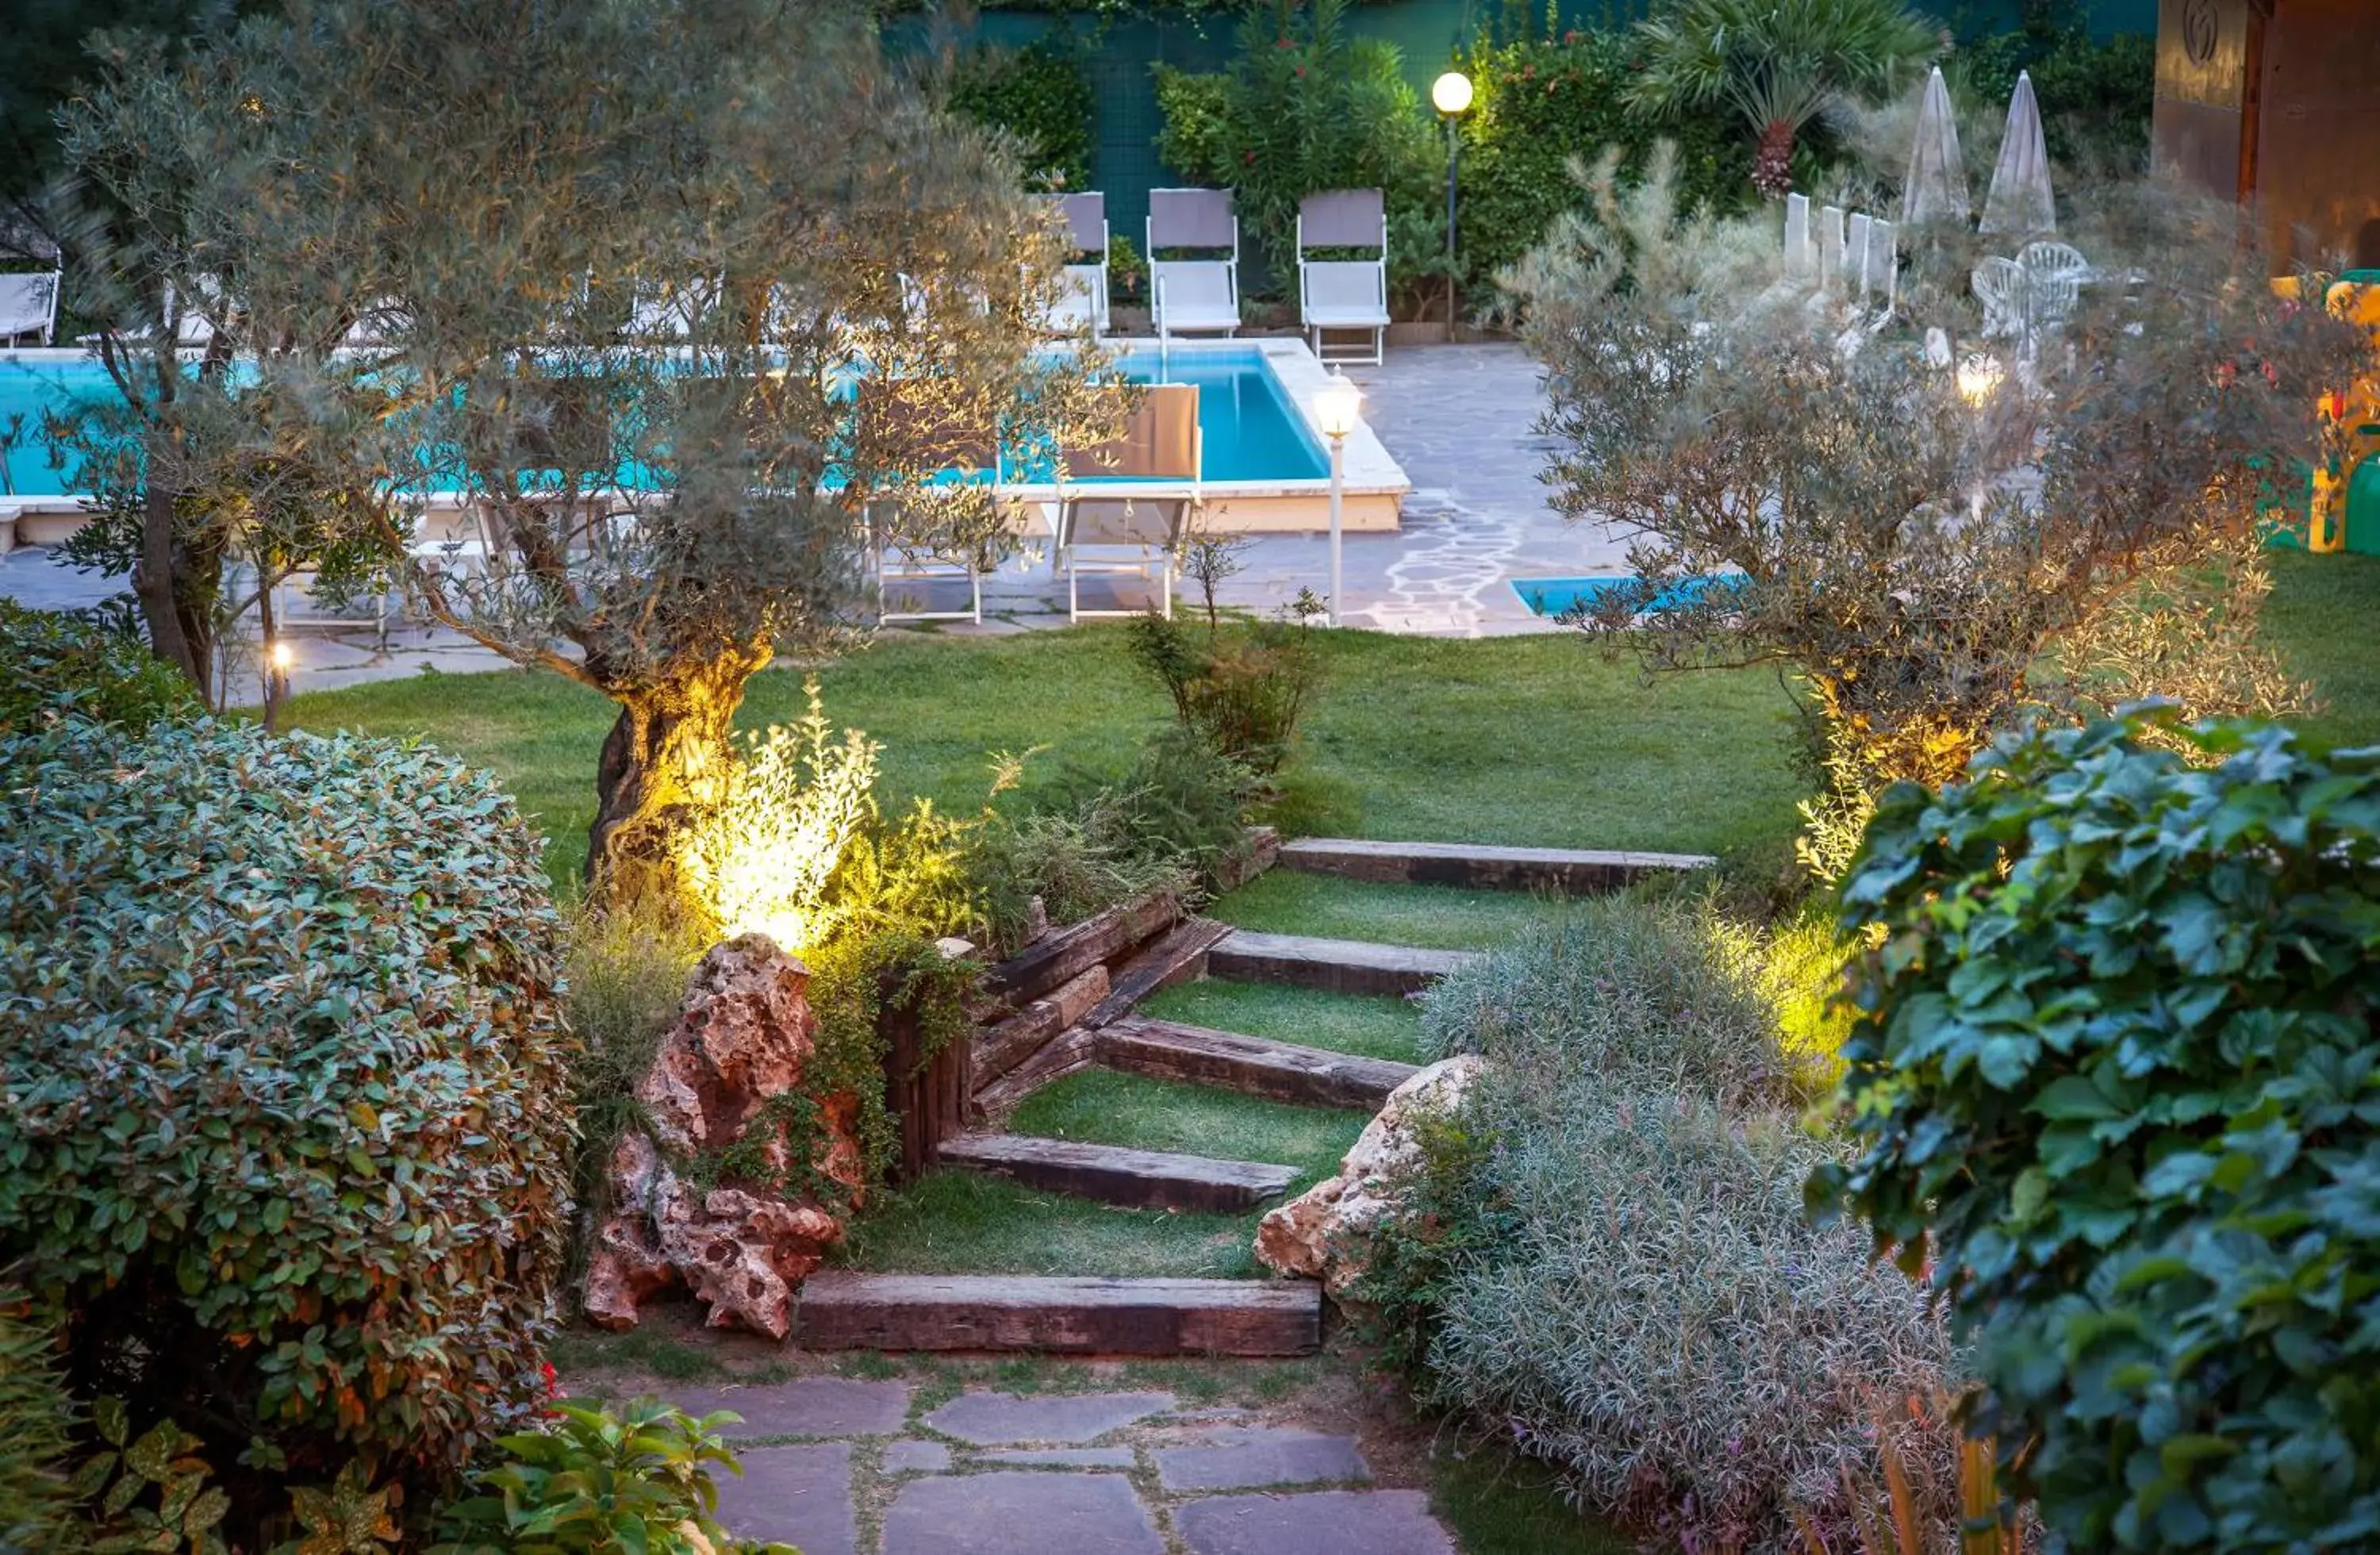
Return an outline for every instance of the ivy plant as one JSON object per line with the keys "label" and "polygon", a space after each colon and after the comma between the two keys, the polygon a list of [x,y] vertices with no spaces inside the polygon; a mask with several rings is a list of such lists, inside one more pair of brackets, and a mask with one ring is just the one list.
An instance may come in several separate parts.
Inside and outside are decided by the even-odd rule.
{"label": "ivy plant", "polygon": [[2380,749],[2328,750],[2277,726],[2160,724],[2204,766],[2155,743],[2139,712],[2127,720],[2006,737],[1938,796],[1909,784],[1888,789],[1842,889],[1842,925],[1869,944],[1852,982],[1857,1018],[1839,1100],[1863,1152],[1813,1182],[1818,1203],[1858,1210],[1905,1269],[1931,1273],[1975,1345],[1970,1431],[1996,1434],[2010,1488],[2037,1497],[2043,1520],[2074,1549],[2231,1550],[2372,1548],[2380,1538]]}

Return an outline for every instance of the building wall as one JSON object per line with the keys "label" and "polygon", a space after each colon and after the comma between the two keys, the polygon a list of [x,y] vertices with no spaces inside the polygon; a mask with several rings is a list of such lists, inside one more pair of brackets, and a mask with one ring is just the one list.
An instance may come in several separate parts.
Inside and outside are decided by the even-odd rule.
{"label": "building wall", "polygon": [[2380,0],[2160,0],[2154,146],[2155,165],[2218,194],[2251,205],[2261,235],[2279,265],[2291,261],[2324,269],[2380,267]]}
{"label": "building wall", "polygon": [[2263,48],[2260,127],[2255,149],[2256,199],[2260,227],[2274,252],[2289,252],[2300,262],[2325,269],[2380,267],[2380,0],[2279,0]]}

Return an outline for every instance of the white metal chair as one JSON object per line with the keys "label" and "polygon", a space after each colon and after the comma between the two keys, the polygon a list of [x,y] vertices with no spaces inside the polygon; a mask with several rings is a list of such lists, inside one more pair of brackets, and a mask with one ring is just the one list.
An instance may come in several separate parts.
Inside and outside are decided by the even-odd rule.
{"label": "white metal chair", "polygon": [[1079,603],[1081,577],[1137,577],[1155,583],[1160,613],[1172,617],[1174,566],[1200,503],[1201,443],[1196,384],[1160,384],[1115,392],[1140,395],[1122,436],[1100,448],[1064,451],[1058,464],[1057,567],[1067,578],[1070,620],[1140,613],[1130,610],[1085,611]]}
{"label": "white metal chair", "polygon": [[[1230,190],[1189,188],[1151,189],[1147,228],[1153,316],[1162,349],[1175,334],[1234,334],[1241,325],[1238,272],[1239,229]],[[1159,259],[1160,251],[1229,252],[1229,259]]]}
{"label": "white metal chair", "polygon": [[[1382,191],[1375,188],[1311,193],[1301,201],[1294,238],[1300,276],[1301,317],[1318,358],[1325,362],[1366,365],[1380,363],[1390,318],[1387,287],[1387,226]],[[1308,250],[1370,249],[1377,256],[1369,259],[1308,259]],[[1367,336],[1368,351],[1362,346],[1330,348],[1327,336],[1333,332]]]}
{"label": "white metal chair", "polygon": [[[905,621],[965,620],[981,624],[983,578],[999,564],[987,541],[956,541],[935,505],[947,499],[1001,503],[1005,473],[999,439],[990,429],[929,423],[875,381],[862,381],[857,395],[856,430],[864,445],[870,439],[898,439],[900,447],[883,449],[882,456],[912,468],[945,472],[941,483],[879,497],[863,509],[867,565],[874,579],[880,624]],[[893,591],[901,584],[965,580],[970,599],[965,610],[907,608],[911,601]]]}
{"label": "white metal chair", "polygon": [[49,346],[55,331],[62,277],[62,268],[42,273],[0,274],[0,345],[13,346],[21,335],[37,335],[41,346]]}
{"label": "white metal chair", "polygon": [[1085,192],[1050,196],[1068,233],[1075,261],[1064,266],[1067,292],[1049,321],[1051,334],[1076,335],[1087,330],[1097,340],[1110,330],[1109,228],[1103,192]]}

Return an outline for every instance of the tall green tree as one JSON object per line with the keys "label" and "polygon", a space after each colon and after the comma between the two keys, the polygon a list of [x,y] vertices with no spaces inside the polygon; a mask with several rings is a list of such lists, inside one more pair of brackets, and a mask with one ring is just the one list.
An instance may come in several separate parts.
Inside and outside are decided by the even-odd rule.
{"label": "tall green tree", "polygon": [[1945,36],[1938,24],[1908,9],[1898,0],[1670,0],[1663,8],[1636,25],[1644,66],[1628,91],[1631,106],[1662,116],[1726,106],[1740,114],[1758,141],[1751,178],[1765,196],[1779,198],[1791,188],[1796,139],[1810,123],[1844,97],[1888,94],[1912,70],[1931,58]]}
{"label": "tall green tree", "polygon": [[588,869],[596,891],[613,899],[669,898],[682,891],[681,832],[722,788],[744,686],[783,649],[831,650],[853,624],[865,506],[898,496],[953,544],[984,541],[1002,520],[982,488],[935,482],[954,443],[996,426],[1019,442],[1093,430],[1092,358],[1042,350],[1043,321],[1061,295],[1062,241],[1002,150],[880,54],[872,13],[854,0],[714,0],[690,7],[634,0],[335,0],[242,25],[168,81],[127,70],[110,101],[172,95],[175,145],[202,152],[183,213],[222,309],[273,354],[260,371],[283,406],[319,406],[319,447],[368,474],[389,499],[373,519],[410,592],[432,617],[508,657],[600,690],[620,708],[601,756]]}

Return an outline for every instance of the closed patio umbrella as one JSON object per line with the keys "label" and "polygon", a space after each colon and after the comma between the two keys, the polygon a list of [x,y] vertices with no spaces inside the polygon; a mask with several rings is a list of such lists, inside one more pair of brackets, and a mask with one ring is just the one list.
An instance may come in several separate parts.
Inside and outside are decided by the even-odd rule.
{"label": "closed patio umbrella", "polygon": [[1904,225],[1918,226],[1952,220],[1964,225],[1972,212],[1950,96],[1939,67],[1931,71],[1919,114],[1915,140],[1903,188],[1900,220]]}
{"label": "closed patio umbrella", "polygon": [[1979,231],[2039,237],[2056,232],[2056,219],[2048,157],[2035,93],[2027,73],[2021,74],[2010,102],[2007,124],[1979,227]]}

